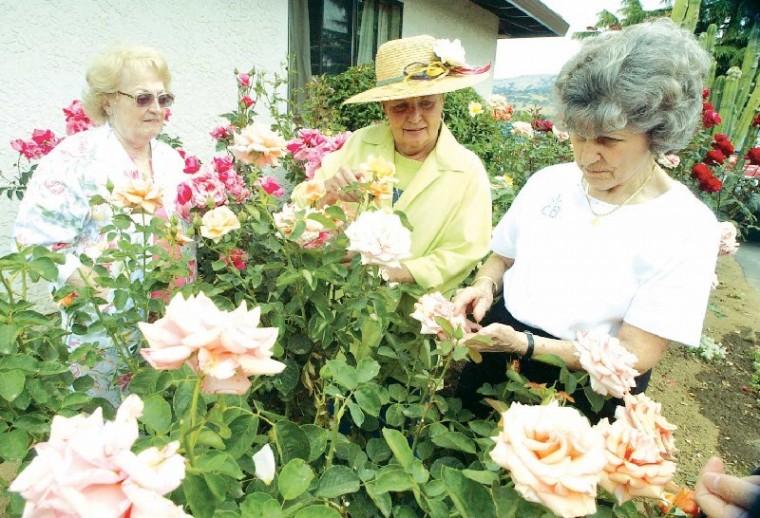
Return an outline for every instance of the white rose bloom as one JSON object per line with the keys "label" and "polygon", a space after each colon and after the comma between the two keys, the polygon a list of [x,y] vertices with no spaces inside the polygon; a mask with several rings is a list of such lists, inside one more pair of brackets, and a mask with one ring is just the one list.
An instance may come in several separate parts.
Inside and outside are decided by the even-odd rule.
{"label": "white rose bloom", "polygon": [[465,51],[459,39],[451,41],[447,39],[438,39],[434,44],[433,50],[443,63],[454,67],[461,66],[465,66]]}
{"label": "white rose bloom", "polygon": [[400,266],[400,260],[410,257],[411,239],[411,232],[403,226],[400,219],[397,215],[381,211],[364,212],[346,229],[345,233],[350,242],[348,250],[358,252],[361,256],[362,264],[373,264],[393,268]]}

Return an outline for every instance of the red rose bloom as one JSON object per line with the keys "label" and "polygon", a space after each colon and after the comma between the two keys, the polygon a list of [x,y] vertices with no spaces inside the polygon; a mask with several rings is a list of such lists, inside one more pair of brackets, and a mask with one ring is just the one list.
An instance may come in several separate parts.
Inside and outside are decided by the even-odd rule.
{"label": "red rose bloom", "polygon": [[189,156],[185,158],[185,167],[183,170],[184,173],[189,174],[194,174],[200,170],[201,164],[198,158],[194,156]]}
{"label": "red rose bloom", "polygon": [[705,100],[709,97],[710,93],[710,90],[707,88],[703,88],[702,95],[703,100]]}
{"label": "red rose bloom", "polygon": [[543,132],[547,132],[552,131],[553,123],[548,120],[536,119],[532,121],[532,128],[536,131]]}
{"label": "red rose bloom", "polygon": [[696,179],[701,182],[713,177],[712,171],[706,164],[702,163],[698,163],[693,166],[692,170],[691,177]]}
{"label": "red rose bloom", "polygon": [[749,161],[751,165],[760,165],[760,147],[754,147],[749,149],[747,155],[746,153],[745,158]]}
{"label": "red rose bloom", "polygon": [[[703,111],[703,126],[708,129],[716,125],[721,123],[722,120],[718,112],[712,109],[707,109]],[[706,105],[711,105],[711,103],[703,103]]]}
{"label": "red rose bloom", "polygon": [[760,126],[760,113],[753,118],[753,120],[752,125],[756,127]]}
{"label": "red rose bloom", "polygon": [[724,163],[726,157],[720,149],[712,149],[707,151],[706,155],[703,160],[704,163],[708,165],[719,165]]}
{"label": "red rose bloom", "polygon": [[725,134],[715,134],[714,137],[714,142],[712,143],[712,147],[721,151],[725,156],[729,156],[734,153],[735,149],[733,145]]}
{"label": "red rose bloom", "polygon": [[247,108],[249,108],[255,104],[255,102],[251,97],[246,95],[240,99],[240,103],[244,105]]}
{"label": "red rose bloom", "polygon": [[713,192],[719,192],[722,187],[722,181],[716,177],[712,176],[712,177],[700,182],[699,187],[700,190],[708,193]]}

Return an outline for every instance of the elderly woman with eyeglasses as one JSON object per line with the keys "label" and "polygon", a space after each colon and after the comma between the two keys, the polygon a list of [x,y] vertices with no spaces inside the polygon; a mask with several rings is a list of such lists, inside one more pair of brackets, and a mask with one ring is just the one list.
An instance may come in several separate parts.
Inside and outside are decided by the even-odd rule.
{"label": "elderly woman with eyeglasses", "polygon": [[[127,191],[135,185],[153,186],[153,193],[160,193],[155,213],[165,218],[172,215],[178,185],[183,179],[184,162],[178,152],[156,138],[162,130],[168,108],[175,99],[170,89],[171,77],[166,61],[154,49],[138,46],[125,46],[107,52],[97,57],[85,75],[88,85],[83,102],[86,113],[98,126],[69,136],[41,160],[32,178],[20,207],[15,227],[15,236],[20,245],[42,245],[64,254],[66,263],[59,267],[58,288],[67,285],[77,288],[94,287],[106,302],[100,311],[107,312],[113,310],[110,291],[97,288],[93,271],[79,260],[83,254],[95,260],[106,248],[115,246],[103,230],[111,224],[112,210],[108,203],[90,203],[97,197],[112,201],[114,193]],[[87,327],[96,321],[94,313],[90,322],[77,322],[76,331],[67,336],[67,345],[72,350],[84,344],[95,344],[101,356],[92,372],[83,366],[72,366],[75,375],[89,374],[96,382],[91,394],[106,398],[118,405],[120,393],[115,385],[120,365],[118,353],[104,331],[88,332]],[[71,331],[70,317],[62,307],[63,324]]]}

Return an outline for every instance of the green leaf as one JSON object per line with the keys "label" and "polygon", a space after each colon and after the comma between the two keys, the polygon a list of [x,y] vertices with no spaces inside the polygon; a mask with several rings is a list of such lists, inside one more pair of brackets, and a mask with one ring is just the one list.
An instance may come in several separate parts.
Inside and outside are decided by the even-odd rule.
{"label": "green leaf", "polygon": [[215,473],[225,475],[235,479],[242,479],[244,476],[243,472],[235,461],[227,452],[215,450],[211,450],[206,452],[198,459],[196,468],[205,473]]}
{"label": "green leaf", "polygon": [[187,473],[182,483],[182,488],[187,502],[195,518],[211,518],[216,508],[216,499],[203,476],[191,473]]}
{"label": "green leaf", "polygon": [[243,415],[234,419],[229,425],[231,435],[225,444],[225,451],[234,459],[240,458],[250,450],[253,443],[258,432],[259,421],[258,417],[251,415]]}
{"label": "green leaf", "polygon": [[340,385],[349,390],[354,390],[358,384],[358,377],[355,368],[349,365],[344,361],[340,360],[328,360],[322,370],[323,372],[326,368],[328,374]]}
{"label": "green leaf", "polygon": [[360,427],[364,422],[365,416],[358,404],[351,401],[350,400],[347,404],[351,417],[355,424]]}
{"label": "green leaf", "polygon": [[410,490],[414,485],[410,475],[400,468],[389,468],[378,475],[376,482],[375,489],[377,493],[400,492]]}
{"label": "green leaf", "polygon": [[280,493],[285,500],[291,500],[297,498],[307,490],[315,476],[313,471],[306,461],[300,458],[296,458],[287,463],[282,469],[277,479],[278,487]]}
{"label": "green leaf", "polygon": [[224,449],[224,443],[221,437],[215,432],[207,427],[203,427],[200,431],[198,435],[198,444],[205,445],[215,449]]}
{"label": "green leaf", "polygon": [[308,215],[306,219],[311,219],[316,221],[320,223],[324,226],[332,230],[334,230],[337,228],[336,225],[332,219],[321,214],[321,213],[316,212]]}
{"label": "green leaf", "polygon": [[587,398],[594,412],[599,412],[603,406],[606,399],[606,397],[597,393],[588,385],[583,387],[583,391]]}
{"label": "green leaf", "polygon": [[484,486],[473,481],[464,476],[460,471],[445,466],[442,470],[442,479],[446,487],[447,493],[452,500],[456,509],[463,518],[496,518],[496,509],[492,498],[489,492]]}
{"label": "green leaf", "polygon": [[447,448],[474,454],[476,451],[476,445],[472,440],[463,434],[458,432],[453,432],[449,430],[443,425],[439,423],[434,423],[430,428],[430,438],[433,443],[443,448]]}
{"label": "green leaf", "polygon": [[16,340],[22,330],[22,327],[15,324],[0,324],[0,354],[4,354],[8,355],[15,354],[18,350],[18,344]]}
{"label": "green leaf", "polygon": [[315,425],[309,424],[300,426],[308,438],[310,452],[307,461],[312,462],[318,459],[325,452],[327,445],[328,433],[325,429]]}
{"label": "green leaf", "polygon": [[144,406],[143,413],[139,420],[145,424],[159,435],[166,434],[170,429],[172,421],[172,414],[170,405],[163,397],[157,394],[153,394],[143,399]]}
{"label": "green leaf", "polygon": [[288,237],[291,240],[295,240],[299,238],[303,234],[306,229],[306,224],[303,220],[299,219],[295,223],[292,231]]}
{"label": "green leaf", "polygon": [[485,485],[489,486],[494,483],[497,483],[499,479],[499,474],[489,471],[474,470],[466,469],[461,471],[466,477],[479,483]]}
{"label": "green leaf", "polygon": [[0,396],[8,402],[12,402],[20,395],[24,388],[25,384],[25,376],[23,372],[19,370],[11,370],[4,372],[0,372]]}
{"label": "green leaf", "polygon": [[19,324],[24,327],[31,326],[42,326],[51,325],[51,318],[38,312],[31,310],[24,310],[16,313],[13,316],[14,323]]}
{"label": "green leaf", "polygon": [[312,505],[298,511],[293,518],[341,518],[342,515],[334,509],[325,505]]}
{"label": "green leaf", "polygon": [[129,300],[129,291],[124,289],[118,289],[114,291],[114,296],[113,301],[114,307],[118,310],[123,310]]}
{"label": "green leaf", "polygon": [[355,471],[345,466],[331,466],[321,476],[315,496],[326,498],[336,498],[343,495],[359,491],[361,482]]}
{"label": "green leaf", "polygon": [[380,366],[378,362],[371,358],[362,358],[356,367],[358,383],[367,383],[376,377],[380,371]]}
{"label": "green leaf", "polygon": [[387,518],[391,516],[392,508],[392,501],[391,497],[387,492],[379,493],[376,491],[376,482],[368,482],[365,486],[365,490],[379,511]]}
{"label": "green leaf", "polygon": [[9,432],[0,433],[0,459],[8,461],[21,461],[26,456],[30,443],[29,435],[24,431],[20,430],[14,430]]}
{"label": "green leaf", "polygon": [[241,515],[246,518],[278,518],[284,516],[280,508],[279,502],[267,493],[257,492],[248,495],[240,506]]}
{"label": "green leaf", "polygon": [[359,387],[354,394],[354,398],[364,412],[370,415],[377,417],[379,414],[381,407],[381,398],[377,386],[364,385]]}
{"label": "green leaf", "polygon": [[391,457],[392,453],[386,442],[379,438],[371,438],[367,443],[366,452],[370,460],[375,464],[379,464],[387,460]]}
{"label": "green leaf", "polygon": [[30,269],[37,273],[41,277],[46,280],[52,282],[56,280],[58,276],[58,269],[55,263],[49,257],[39,257],[31,262],[29,265]]}
{"label": "green leaf", "polygon": [[309,449],[309,441],[305,432],[294,422],[284,420],[276,422],[273,428],[275,439],[275,443],[277,447],[280,458],[284,464],[295,459],[308,459],[310,454]]}
{"label": "green leaf", "polygon": [[558,367],[565,367],[566,363],[563,359],[556,355],[550,354],[540,354],[542,355],[537,355],[533,357],[534,360],[549,364]]}
{"label": "green leaf", "polygon": [[409,469],[414,458],[412,451],[410,447],[408,438],[398,431],[393,429],[383,428],[382,433],[395,458],[405,469]]}

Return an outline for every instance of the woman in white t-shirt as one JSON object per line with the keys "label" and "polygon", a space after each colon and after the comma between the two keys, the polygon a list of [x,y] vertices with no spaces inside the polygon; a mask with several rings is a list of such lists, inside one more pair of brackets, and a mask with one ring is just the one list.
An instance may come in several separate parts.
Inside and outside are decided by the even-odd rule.
{"label": "woman in white t-shirt", "polygon": [[[490,337],[494,345],[481,347],[485,361],[465,367],[458,390],[466,406],[476,411],[485,410],[476,391],[485,382],[494,383],[505,380],[505,362],[521,358],[521,372],[533,381],[555,383],[559,369],[540,362],[528,361],[533,355],[552,354],[561,357],[570,369],[581,370],[573,342],[581,331],[615,336],[637,359],[635,367],[640,374],[633,394],[645,390],[653,366],[660,360],[670,340],[696,347],[699,342],[720,240],[715,215],[684,186],[670,177],[657,163],[658,156],[685,148],[697,127],[702,105],[703,80],[710,64],[710,57],[698,44],[693,35],[664,18],[584,40],[581,51],[562,68],[554,87],[558,106],[557,125],[570,132],[575,162],[549,167],[532,175],[492,234],[492,253],[478,272],[472,285],[456,294],[457,310],[468,313],[479,323],[490,308],[478,335]],[[615,400],[599,413],[592,413],[582,394],[574,393],[578,406],[593,418],[613,415]],[[503,302],[491,307],[497,293],[503,293]]]}

